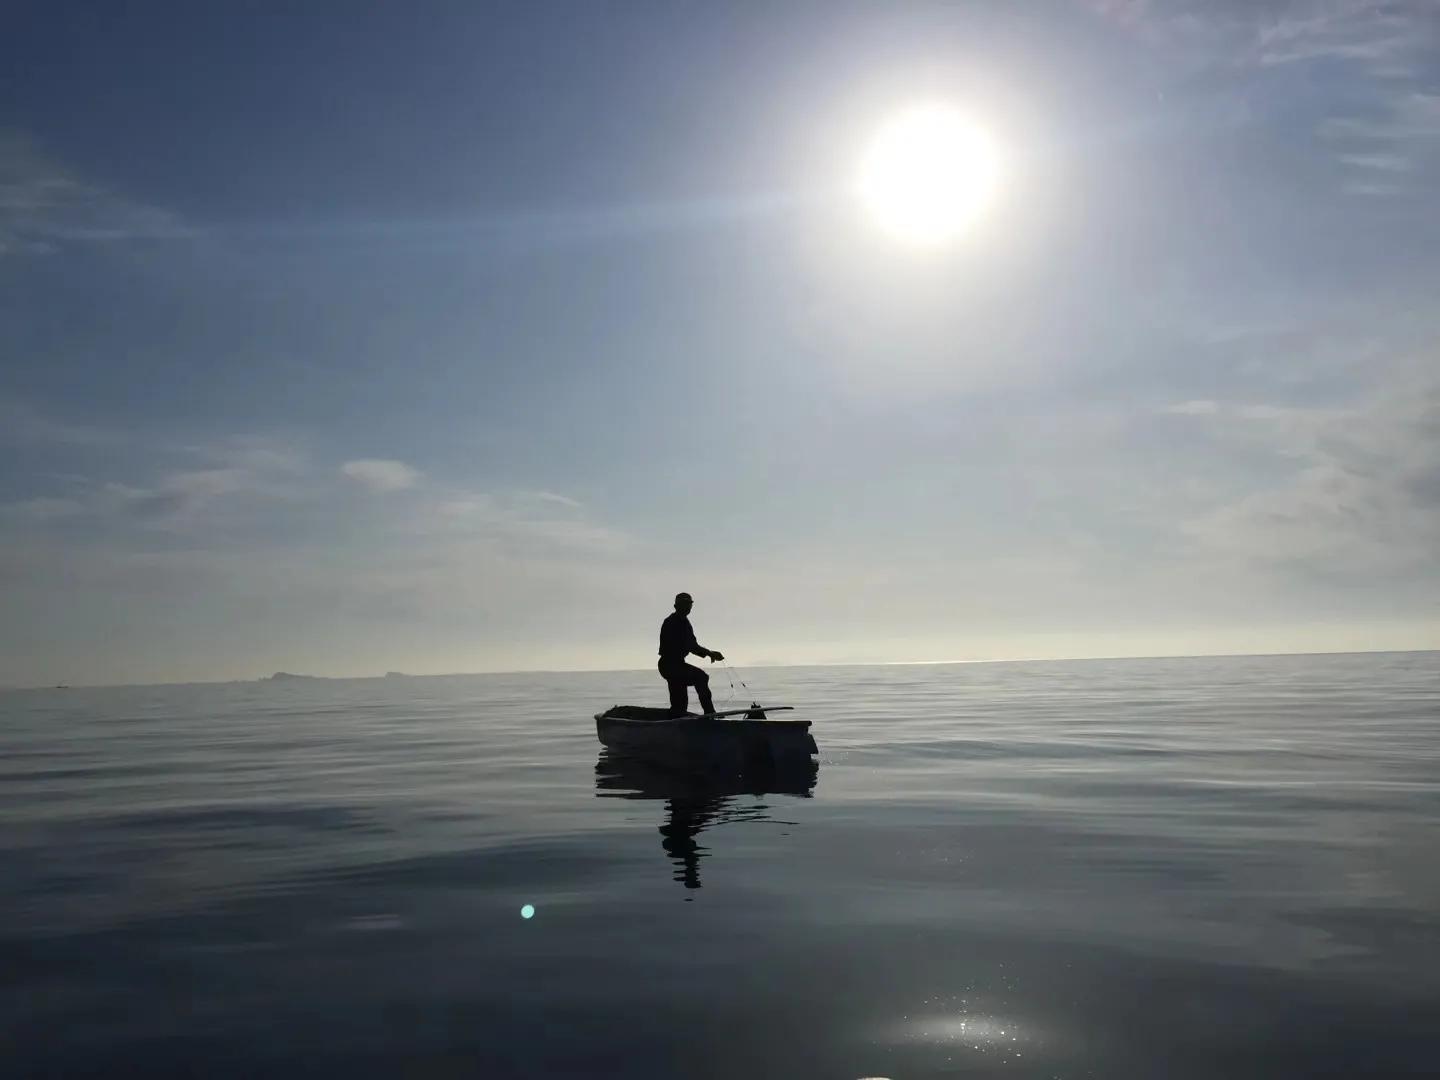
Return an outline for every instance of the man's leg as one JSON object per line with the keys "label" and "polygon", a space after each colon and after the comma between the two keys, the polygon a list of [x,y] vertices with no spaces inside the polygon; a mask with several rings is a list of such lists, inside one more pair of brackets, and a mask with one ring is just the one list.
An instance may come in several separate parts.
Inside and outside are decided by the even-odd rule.
{"label": "man's leg", "polygon": [[684,715],[688,710],[687,681],[685,677],[685,673],[666,669],[662,667],[660,673],[667,683],[670,701],[670,716],[675,717]]}
{"label": "man's leg", "polygon": [[687,674],[691,683],[696,687],[696,691],[702,713],[711,713],[716,712],[708,685],[709,681],[707,673],[695,666],[686,664]]}

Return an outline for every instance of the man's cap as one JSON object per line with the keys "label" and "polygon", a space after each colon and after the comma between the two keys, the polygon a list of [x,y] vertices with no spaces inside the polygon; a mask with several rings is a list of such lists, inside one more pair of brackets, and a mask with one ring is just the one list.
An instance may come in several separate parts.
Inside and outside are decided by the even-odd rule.
{"label": "man's cap", "polygon": [[683,600],[693,602],[691,595],[685,592],[681,592],[675,595],[675,603],[678,604]]}

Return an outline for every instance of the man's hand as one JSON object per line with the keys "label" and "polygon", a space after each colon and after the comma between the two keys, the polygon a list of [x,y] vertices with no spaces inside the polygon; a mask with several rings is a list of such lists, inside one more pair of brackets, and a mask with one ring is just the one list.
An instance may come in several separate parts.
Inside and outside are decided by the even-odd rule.
{"label": "man's hand", "polygon": [[709,656],[712,662],[717,661],[724,661],[724,657],[723,654],[717,651],[710,651]]}

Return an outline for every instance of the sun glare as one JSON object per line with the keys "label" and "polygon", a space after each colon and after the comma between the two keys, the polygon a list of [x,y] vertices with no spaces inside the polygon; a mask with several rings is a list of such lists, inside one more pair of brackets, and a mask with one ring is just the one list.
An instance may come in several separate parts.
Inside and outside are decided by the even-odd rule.
{"label": "sun glare", "polygon": [[857,189],[861,201],[875,221],[889,234],[916,246],[939,246],[959,236],[982,215],[994,198],[999,172],[999,159],[989,133],[955,110],[940,105],[915,106],[892,117],[875,135],[863,158]]}

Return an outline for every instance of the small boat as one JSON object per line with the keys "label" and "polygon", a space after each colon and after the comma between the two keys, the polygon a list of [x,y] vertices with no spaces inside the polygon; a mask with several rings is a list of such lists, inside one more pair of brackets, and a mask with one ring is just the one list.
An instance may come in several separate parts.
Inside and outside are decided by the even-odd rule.
{"label": "small boat", "polygon": [[768,720],[766,711],[789,711],[790,707],[751,707],[710,714],[670,717],[668,709],[618,705],[595,716],[599,741],[611,750],[635,756],[704,767],[742,771],[760,768],[781,768],[807,763],[819,752],[806,720]]}

